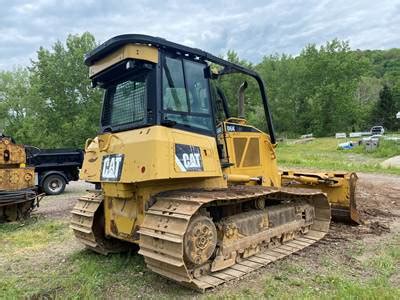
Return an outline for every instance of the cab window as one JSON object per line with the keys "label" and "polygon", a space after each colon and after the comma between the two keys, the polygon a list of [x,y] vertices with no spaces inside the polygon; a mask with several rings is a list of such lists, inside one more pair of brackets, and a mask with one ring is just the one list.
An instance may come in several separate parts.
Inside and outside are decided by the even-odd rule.
{"label": "cab window", "polygon": [[165,57],[163,71],[163,120],[176,122],[176,124],[189,128],[211,131],[213,131],[213,124],[211,114],[208,82],[204,75],[205,64],[184,59],[178,58]]}
{"label": "cab window", "polygon": [[103,109],[103,113],[102,124],[104,128],[108,126],[112,128],[125,125],[130,125],[134,127],[138,127],[146,123],[147,87],[148,72],[147,71],[135,74],[107,87],[105,102]]}

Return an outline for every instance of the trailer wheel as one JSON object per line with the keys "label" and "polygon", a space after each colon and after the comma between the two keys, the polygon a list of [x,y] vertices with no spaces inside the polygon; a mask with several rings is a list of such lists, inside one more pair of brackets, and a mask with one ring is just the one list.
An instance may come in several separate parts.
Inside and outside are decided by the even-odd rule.
{"label": "trailer wheel", "polygon": [[66,185],[66,181],[65,180],[61,175],[54,174],[47,177],[46,177],[44,181],[43,180],[42,188],[47,195],[58,195],[62,193],[65,189]]}

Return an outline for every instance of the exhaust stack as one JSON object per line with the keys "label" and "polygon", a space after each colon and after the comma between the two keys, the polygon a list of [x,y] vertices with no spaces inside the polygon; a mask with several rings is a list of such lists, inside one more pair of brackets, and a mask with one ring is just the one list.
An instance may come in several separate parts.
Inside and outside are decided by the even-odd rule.
{"label": "exhaust stack", "polygon": [[244,103],[244,92],[248,85],[247,81],[244,81],[240,86],[238,90],[237,96],[238,98],[238,118],[242,118],[243,119],[245,118]]}

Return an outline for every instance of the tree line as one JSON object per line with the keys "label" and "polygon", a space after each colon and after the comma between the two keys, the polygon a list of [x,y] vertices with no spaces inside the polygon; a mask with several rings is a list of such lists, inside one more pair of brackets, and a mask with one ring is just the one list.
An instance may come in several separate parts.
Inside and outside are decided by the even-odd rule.
{"label": "tree line", "polygon": [[[400,49],[356,51],[351,50],[348,42],[333,40],[322,46],[308,45],[296,56],[281,54],[265,56],[261,62],[255,65],[240,59],[234,51],[228,52],[228,59],[254,69],[260,73],[266,84],[275,128],[279,136],[290,137],[311,133],[317,136],[331,136],[338,132],[365,131],[376,125],[383,125],[387,130],[392,131],[400,129],[400,120],[396,120],[395,116],[400,109]],[[249,82],[249,87],[246,93],[247,115],[250,122],[261,128],[265,128],[256,82]],[[234,99],[236,90],[230,87],[238,87],[241,81],[248,79],[240,75],[235,77],[222,79],[221,83],[230,99]]]}
{"label": "tree line", "polygon": [[[312,133],[317,136],[325,136],[332,135],[336,132],[363,131],[374,125],[382,125],[388,130],[400,130],[400,120],[395,119],[396,112],[400,111],[400,49],[356,51],[351,49],[348,42],[333,40],[322,46],[308,45],[296,56],[281,54],[265,56],[260,63],[254,64],[240,58],[235,51],[229,51],[226,55],[227,59],[255,70],[260,73],[266,84],[275,128],[278,136],[293,137],[301,134]],[[94,36],[89,33],[78,35],[69,35],[65,43],[57,42],[50,49],[40,48],[37,52],[37,59],[32,61],[30,66],[9,71],[0,71],[0,128],[5,134],[12,135],[18,142],[43,147],[82,147],[87,138],[95,136],[98,131],[102,92],[98,89],[92,89],[88,77],[88,69],[83,62],[83,56],[97,45]],[[266,129],[259,92],[255,81],[239,74],[223,76],[216,82],[224,91],[234,116],[237,106],[237,89],[244,80],[248,81],[248,88],[246,92],[246,115],[250,123],[262,129]]]}

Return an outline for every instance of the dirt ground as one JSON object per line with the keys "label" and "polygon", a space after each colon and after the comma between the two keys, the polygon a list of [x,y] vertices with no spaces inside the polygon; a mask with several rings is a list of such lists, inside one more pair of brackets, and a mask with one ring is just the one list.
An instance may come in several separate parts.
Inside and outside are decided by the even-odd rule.
{"label": "dirt ground", "polygon": [[356,192],[357,196],[357,204],[366,226],[378,234],[382,232],[388,232],[392,231],[399,232],[400,205],[400,177],[396,176],[371,174],[360,174]]}
{"label": "dirt ground", "polygon": [[49,218],[64,219],[70,217],[70,212],[75,204],[77,198],[78,198],[88,190],[93,189],[95,185],[81,181],[75,182],[71,181],[67,186],[63,194],[55,196],[47,196],[42,199],[39,204],[39,208],[32,215],[38,215],[43,216]]}
{"label": "dirt ground", "polygon": [[[381,242],[398,236],[400,232],[400,176],[376,174],[358,174],[359,178],[356,192],[358,208],[364,221],[364,225],[353,226],[332,222],[329,234],[322,240],[316,244],[280,261],[254,272],[242,280],[232,282],[202,296],[208,297],[219,296],[224,297],[228,290],[230,294],[249,288],[253,291],[262,291],[265,285],[265,274],[275,274],[275,280],[281,276],[283,270],[289,266],[306,266],[318,272],[323,268],[318,257],[328,257],[334,267],[346,268],[346,272],[351,276],[359,278],[368,277],[373,270],[366,271],[362,266],[363,260],[367,260],[371,254],[366,250],[356,261],[351,254],[356,250],[358,244],[368,245],[371,249],[378,246]],[[74,205],[77,198],[88,189],[93,189],[92,185],[82,182],[72,182],[67,188],[64,194],[57,196],[45,197],[34,214],[42,217],[67,221],[70,217],[70,211]],[[49,252],[40,259],[42,261],[55,259],[58,263],[62,263],[63,259],[72,253],[84,248],[75,239],[71,238],[64,242],[62,246]],[[391,279],[400,285],[400,278],[398,274]],[[298,281],[305,275],[298,273]],[[161,280],[161,286],[169,282]],[[190,293],[187,295],[198,298]]]}

